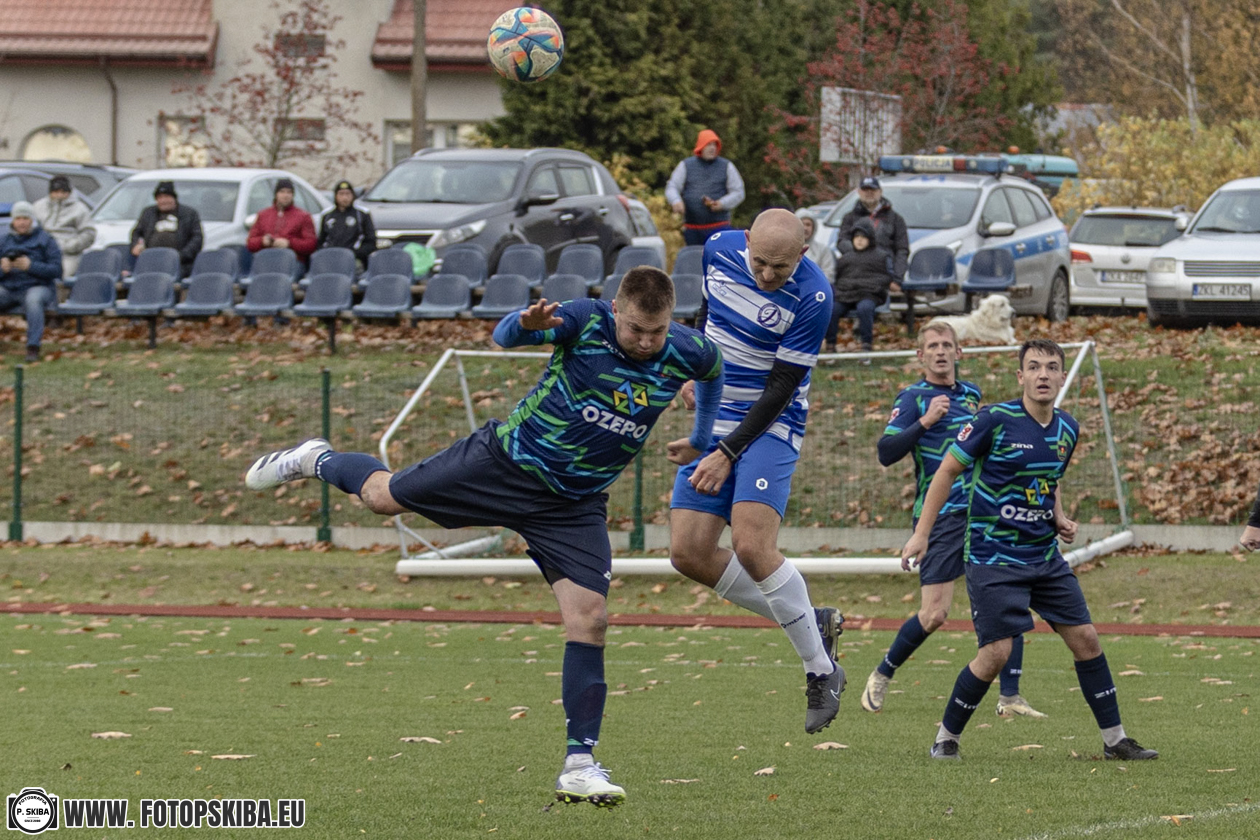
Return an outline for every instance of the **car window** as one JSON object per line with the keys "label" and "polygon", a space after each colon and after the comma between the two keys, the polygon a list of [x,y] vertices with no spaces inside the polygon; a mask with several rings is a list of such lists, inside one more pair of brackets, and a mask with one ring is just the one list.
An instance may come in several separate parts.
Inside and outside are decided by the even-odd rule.
{"label": "car window", "polygon": [[990,195],[984,206],[981,219],[982,226],[987,226],[998,222],[1015,223],[1002,190],[994,190]]}
{"label": "car window", "polygon": [[[980,196],[980,188],[962,185],[955,187],[927,187],[920,185],[889,183],[884,184],[883,194],[905,221],[908,228],[943,230],[966,225],[971,219]],[[832,227],[840,227],[845,216],[857,205],[857,193],[853,192],[837,204],[822,224]]]}
{"label": "car window", "polygon": [[597,191],[589,168],[574,166],[561,166],[559,170],[561,183],[564,189],[564,194],[569,197],[575,196],[594,195]]}
{"label": "car window", "polygon": [[1026,192],[1018,189],[1009,188],[1004,190],[1006,197],[1014,216],[1015,223],[1021,228],[1035,224],[1037,219],[1033,205]]}
{"label": "car window", "polygon": [[550,195],[559,195],[561,191],[558,184],[556,170],[551,166],[545,166],[535,171],[531,176],[525,194],[529,196]]}
{"label": "car window", "polygon": [[66,174],[66,176],[74,188],[87,195],[93,195],[101,188],[101,184],[94,178],[86,175],[72,174]]}
{"label": "car window", "polygon": [[[240,185],[233,181],[185,181],[175,180],[175,186],[179,203],[195,209],[203,222],[215,222],[232,221]],[[124,182],[94,211],[93,218],[98,221],[136,221],[144,208],[154,203],[153,192],[157,184],[157,180],[138,180]]]}
{"label": "car window", "polygon": [[1069,238],[1072,243],[1097,245],[1137,247],[1155,247],[1176,238],[1179,234],[1175,226],[1175,219],[1136,215],[1117,215],[1091,214],[1082,217],[1073,228]]}
{"label": "car window", "polygon": [[421,158],[407,160],[388,172],[363,198],[369,201],[479,204],[507,200],[511,195],[522,165],[516,162],[453,160],[437,160]]}
{"label": "car window", "polygon": [[1054,216],[1053,210],[1050,206],[1044,194],[1039,193],[1026,193],[1032,204],[1038,221],[1043,221]]}
{"label": "car window", "polygon": [[6,203],[10,204],[19,201],[26,200],[26,195],[20,180],[16,175],[4,178],[0,178],[0,203]]}
{"label": "car window", "polygon": [[1198,232],[1260,233],[1260,190],[1226,190],[1218,193],[1212,197],[1202,211],[1193,229]]}
{"label": "car window", "polygon": [[246,216],[254,215],[273,203],[274,197],[274,180],[267,178],[256,180],[251,188],[247,201]]}
{"label": "car window", "polygon": [[635,236],[657,236],[659,234],[650,213],[645,207],[633,204],[630,204],[630,214],[635,231]]}
{"label": "car window", "polygon": [[317,198],[304,187],[298,186],[295,195],[295,200],[299,207],[305,210],[313,216],[318,216],[322,211],[322,206]]}

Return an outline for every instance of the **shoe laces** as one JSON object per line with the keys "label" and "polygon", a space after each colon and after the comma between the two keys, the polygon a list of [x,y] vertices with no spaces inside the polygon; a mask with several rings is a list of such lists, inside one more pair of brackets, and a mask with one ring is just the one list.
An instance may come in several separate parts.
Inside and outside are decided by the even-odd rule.
{"label": "shoe laces", "polygon": [[829,680],[830,674],[813,677],[808,678],[806,687],[807,707],[811,709],[821,708],[823,704],[824,693]]}
{"label": "shoe laces", "polygon": [[592,764],[583,766],[575,770],[578,778],[583,779],[593,779],[606,782],[610,781],[610,775],[607,769],[597,762],[593,762]]}

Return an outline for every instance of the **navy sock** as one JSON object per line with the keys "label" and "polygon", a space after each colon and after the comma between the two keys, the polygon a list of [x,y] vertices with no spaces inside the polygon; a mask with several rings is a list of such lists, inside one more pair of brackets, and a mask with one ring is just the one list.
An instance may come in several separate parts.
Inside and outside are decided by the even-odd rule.
{"label": "navy sock", "polygon": [[957,679],[942,720],[942,725],[947,731],[956,735],[960,735],[977,707],[979,706],[990,687],[990,683],[982,681],[972,673],[968,664],[963,668]]}
{"label": "navy sock", "polygon": [[1100,729],[1106,729],[1120,725],[1121,721],[1115,684],[1104,654],[1093,659],[1075,662],[1075,667],[1082,692],[1095,717]]}
{"label": "navy sock", "polygon": [[896,669],[901,666],[928,637],[930,633],[925,633],[917,613],[903,623],[883,660],[877,667],[878,672],[888,677],[894,676]]}
{"label": "navy sock", "polygon": [[604,680],[604,647],[586,643],[570,641],[566,643],[562,676],[562,699],[566,716],[567,738],[567,754],[591,753],[598,741],[607,692],[607,686]]}
{"label": "navy sock", "polygon": [[343,453],[332,451],[319,455],[315,465],[316,477],[349,494],[358,495],[369,476],[378,471],[387,471],[385,465],[375,457],[364,453]]}
{"label": "navy sock", "polygon": [[1024,646],[1024,638],[1022,634],[1013,637],[1010,655],[999,676],[1000,684],[1000,695],[1007,697],[1014,697],[1020,693],[1020,680],[1022,673],[1022,666]]}

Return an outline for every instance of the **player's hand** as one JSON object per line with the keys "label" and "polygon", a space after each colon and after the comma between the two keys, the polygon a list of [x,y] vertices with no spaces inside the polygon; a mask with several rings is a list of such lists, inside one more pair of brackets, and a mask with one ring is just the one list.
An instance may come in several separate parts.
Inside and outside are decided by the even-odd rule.
{"label": "player's hand", "polygon": [[673,212],[679,215],[683,214],[685,210],[684,202],[680,200],[675,202],[671,204],[671,208]]}
{"label": "player's hand", "polygon": [[667,459],[671,462],[677,465],[682,466],[689,464],[702,454],[692,446],[688,438],[684,438],[667,443]]}
{"label": "player's hand", "polygon": [[545,298],[532,304],[520,313],[520,324],[523,329],[534,331],[542,331],[563,325],[563,320],[554,314],[560,306],[560,302],[548,303]]}
{"label": "player's hand", "polygon": [[731,473],[732,463],[720,450],[716,450],[699,462],[689,481],[698,492],[708,495],[716,495]]}
{"label": "player's hand", "polygon": [[905,545],[902,551],[901,564],[903,571],[909,571],[920,563],[921,556],[925,553],[927,546],[927,540],[926,536],[920,536],[916,532]]}
{"label": "player's hand", "polygon": [[1250,551],[1260,550],[1260,527],[1251,526],[1247,526],[1244,530],[1239,542],[1242,546]]}
{"label": "player's hand", "polygon": [[695,385],[694,381],[689,380],[680,388],[679,395],[682,399],[685,409],[692,410],[696,409],[695,389]]}
{"label": "player's hand", "polygon": [[1078,523],[1066,517],[1057,518],[1055,524],[1059,537],[1065,542],[1070,544],[1075,540],[1078,530]]}
{"label": "player's hand", "polygon": [[930,428],[936,423],[948,414],[950,406],[950,397],[946,395],[942,394],[933,398],[930,402],[927,410],[920,420],[921,425],[925,428]]}

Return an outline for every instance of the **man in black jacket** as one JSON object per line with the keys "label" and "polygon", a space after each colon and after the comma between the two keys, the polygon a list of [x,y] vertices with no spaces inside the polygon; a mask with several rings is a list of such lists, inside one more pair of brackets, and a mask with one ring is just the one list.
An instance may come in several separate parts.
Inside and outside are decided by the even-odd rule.
{"label": "man in black jacket", "polygon": [[188,277],[197,254],[202,250],[203,234],[199,214],[194,208],[179,204],[173,181],[159,181],[154,192],[155,204],[144,209],[131,233],[132,255],[138,257],[143,250],[154,247],[174,247],[180,254],[182,277]]}
{"label": "man in black jacket", "polygon": [[350,182],[343,180],[336,184],[334,195],[335,208],[326,214],[322,220],[316,248],[341,247],[348,248],[354,252],[361,269],[365,268],[369,257],[376,248],[376,233],[370,213],[354,206],[355,193]]}

